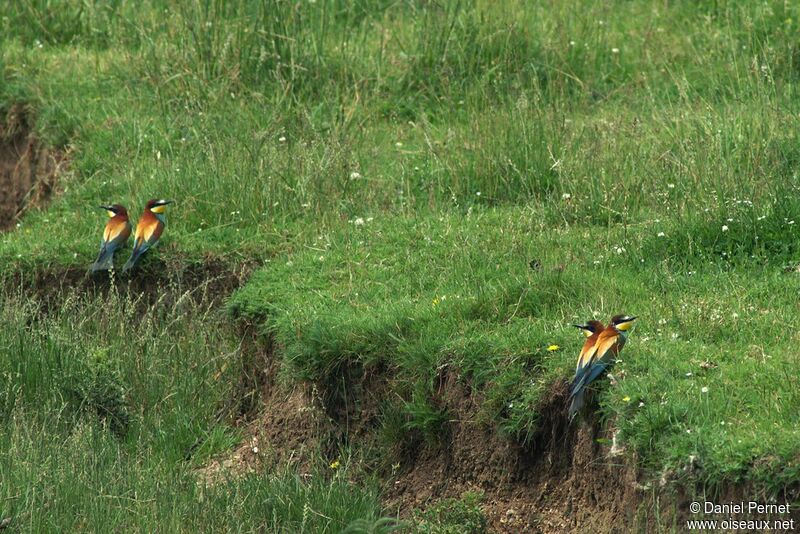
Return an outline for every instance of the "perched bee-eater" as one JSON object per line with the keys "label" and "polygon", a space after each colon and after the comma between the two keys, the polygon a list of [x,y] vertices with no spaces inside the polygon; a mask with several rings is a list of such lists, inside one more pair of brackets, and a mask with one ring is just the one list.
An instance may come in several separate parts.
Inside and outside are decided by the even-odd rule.
{"label": "perched bee-eater", "polygon": [[[570,396],[571,402],[569,412],[570,419],[572,419],[583,404],[583,398],[586,386],[595,380],[615,362],[627,339],[628,332],[631,328],[636,317],[625,315],[615,315],[608,326],[597,333],[591,334],[590,338],[596,335],[596,339],[591,348],[587,349],[589,338],[585,344],[578,363],[578,367],[570,389]],[[588,355],[588,362],[583,359],[585,350]]]}
{"label": "perched bee-eater", "polygon": [[601,321],[592,320],[582,325],[572,325],[577,328],[581,329],[586,337],[586,339],[578,358],[573,383],[577,383],[589,367],[589,364],[595,351],[596,342],[600,334],[606,328]]}
{"label": "perched bee-eater", "polygon": [[113,257],[116,250],[125,245],[131,233],[131,226],[126,208],[118,204],[101,206],[100,208],[105,210],[110,218],[105,227],[100,251],[96,260],[90,267],[90,272],[107,271],[113,268]]}
{"label": "perched bee-eater", "polygon": [[578,358],[575,372],[570,389],[570,397],[572,401],[570,409],[570,418],[571,420],[582,404],[583,398],[582,394],[578,397],[574,397],[574,392],[590,368],[590,364],[595,353],[597,339],[605,327],[600,321],[592,320],[582,325],[573,325],[583,331],[586,339]]}
{"label": "perched bee-eater", "polygon": [[159,239],[163,231],[165,224],[164,212],[167,204],[173,202],[166,200],[152,199],[147,202],[143,213],[137,224],[134,236],[134,243],[132,252],[130,257],[123,268],[123,272],[130,270],[137,264],[143,254],[153,246]]}

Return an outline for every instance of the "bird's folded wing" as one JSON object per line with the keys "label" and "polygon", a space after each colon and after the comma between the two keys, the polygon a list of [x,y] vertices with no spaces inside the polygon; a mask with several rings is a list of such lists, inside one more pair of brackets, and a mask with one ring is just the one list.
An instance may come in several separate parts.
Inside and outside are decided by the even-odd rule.
{"label": "bird's folded wing", "polygon": [[163,225],[159,220],[155,219],[146,226],[143,230],[143,236],[144,240],[151,244],[158,240],[163,230]]}
{"label": "bird's folded wing", "polygon": [[106,225],[103,238],[106,243],[114,240],[121,236],[125,232],[127,224],[123,221],[117,221],[111,220]]}
{"label": "bird's folded wing", "polygon": [[576,375],[578,375],[588,366],[592,359],[596,351],[597,345],[596,340],[593,342],[589,342],[585,343],[582,349],[577,362],[576,371]]}
{"label": "bird's folded wing", "polygon": [[619,334],[611,334],[607,335],[601,335],[595,346],[595,352],[592,359],[593,363],[600,360],[605,361],[607,360],[615,355],[613,350],[619,339]]}

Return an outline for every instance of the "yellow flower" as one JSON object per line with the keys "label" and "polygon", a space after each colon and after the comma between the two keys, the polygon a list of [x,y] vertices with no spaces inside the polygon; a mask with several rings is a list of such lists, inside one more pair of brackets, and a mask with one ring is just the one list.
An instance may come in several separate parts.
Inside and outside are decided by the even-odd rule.
{"label": "yellow flower", "polygon": [[631,398],[630,397],[626,395],[621,399],[625,402],[630,402]]}
{"label": "yellow flower", "polygon": [[339,468],[340,464],[340,461],[337,459],[331,463],[329,467],[334,470]]}
{"label": "yellow flower", "polygon": [[548,345],[547,350],[551,352],[556,351],[560,349],[560,346],[555,344],[553,344],[549,346]]}
{"label": "yellow flower", "polygon": [[440,300],[438,297],[435,297],[432,302],[433,307],[435,307],[440,304],[441,301]]}

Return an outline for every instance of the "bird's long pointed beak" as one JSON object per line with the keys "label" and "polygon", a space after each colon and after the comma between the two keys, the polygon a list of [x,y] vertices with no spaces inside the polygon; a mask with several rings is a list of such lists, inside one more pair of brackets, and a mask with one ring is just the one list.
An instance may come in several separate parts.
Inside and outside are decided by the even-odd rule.
{"label": "bird's long pointed beak", "polygon": [[97,207],[100,209],[103,209],[108,211],[112,211],[112,206],[102,205]]}

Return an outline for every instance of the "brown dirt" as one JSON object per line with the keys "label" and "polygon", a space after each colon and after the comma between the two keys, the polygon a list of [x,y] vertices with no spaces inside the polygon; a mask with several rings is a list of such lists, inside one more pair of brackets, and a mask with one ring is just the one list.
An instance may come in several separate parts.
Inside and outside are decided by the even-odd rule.
{"label": "brown dirt", "polygon": [[[546,419],[528,449],[513,440],[501,437],[495,429],[476,420],[482,399],[448,371],[442,375],[437,401],[455,417],[447,423],[447,442],[438,447],[420,446],[404,453],[405,457],[386,484],[385,503],[388,509],[405,517],[414,509],[425,508],[444,498],[461,497],[466,490],[483,492],[483,509],[492,532],[565,532],[569,531],[626,532],[637,522],[635,514],[644,500],[634,469],[596,442],[602,436],[611,440],[610,431],[599,431],[599,422],[567,425],[565,410],[567,390],[564,383],[555,384],[540,409]],[[347,372],[348,395],[327,396],[308,384],[288,388],[275,382],[278,371],[273,345],[256,349],[257,361],[252,367],[259,370],[260,379],[247,379],[247,388],[258,382],[263,398],[244,426],[246,437],[233,453],[215,460],[199,471],[200,480],[211,482],[262,468],[292,466],[307,475],[315,463],[334,456],[337,443],[364,444],[374,439],[380,402],[386,389],[386,376],[379,372]]]}
{"label": "brown dirt", "polygon": [[13,227],[21,214],[30,207],[42,207],[55,191],[58,178],[66,167],[66,153],[62,150],[43,146],[32,130],[29,114],[23,106],[15,105],[7,113],[4,121],[0,121],[0,231]]}
{"label": "brown dirt", "polygon": [[[614,426],[604,426],[596,419],[568,424],[566,415],[567,383],[554,384],[537,410],[541,413],[540,430],[527,448],[499,434],[496,429],[478,420],[481,396],[458,378],[456,373],[446,369],[442,374],[436,401],[453,416],[444,430],[445,442],[438,447],[419,445],[403,452],[403,459],[387,478],[384,501],[389,512],[408,517],[414,509],[424,509],[445,498],[458,498],[468,491],[483,492],[482,506],[491,532],[559,533],[564,532],[658,532],[678,530],[688,515],[688,504],[692,500],[685,491],[641,484],[635,458],[614,444]],[[347,394],[328,395],[307,384],[289,388],[276,382],[278,371],[275,346],[247,348],[257,356],[251,364],[253,371],[242,386],[261,390],[261,400],[243,424],[247,437],[232,454],[216,460],[198,473],[207,482],[265,467],[292,467],[307,475],[316,463],[335,457],[337,444],[348,442],[355,445],[374,442],[380,403],[386,392],[388,372],[343,370],[348,386]],[[755,493],[737,485],[716,498],[720,503],[753,500]],[[776,499],[761,498],[763,502],[792,502],[799,496],[796,489]]]}
{"label": "brown dirt", "polygon": [[208,258],[202,263],[186,263],[176,256],[167,254],[170,260],[165,262],[159,258],[153,258],[145,264],[147,269],[140,269],[127,276],[118,274],[113,277],[106,273],[92,275],[82,268],[72,268],[57,270],[38,270],[31,273],[16,271],[0,282],[8,290],[16,290],[21,294],[35,297],[40,304],[40,312],[46,313],[59,306],[65,299],[74,294],[89,295],[103,295],[113,290],[132,297],[146,307],[158,302],[170,305],[181,299],[191,298],[195,302],[217,306],[246,280],[253,268],[250,264],[241,265],[238,271],[232,271],[230,266],[216,259]]}
{"label": "brown dirt", "polygon": [[637,492],[635,471],[600,447],[595,440],[602,436],[610,437],[595,424],[568,425],[565,412],[567,391],[565,383],[555,384],[539,410],[543,414],[542,429],[528,449],[512,440],[500,436],[495,429],[476,420],[481,399],[449,373],[441,386],[445,407],[457,417],[449,422],[449,443],[437,450],[423,450],[403,466],[387,496],[389,506],[402,512],[424,507],[442,498],[457,498],[467,491],[478,491],[484,494],[483,507],[491,532],[562,532],[573,531],[602,532],[627,531],[635,521],[633,515],[641,500]]}
{"label": "brown dirt", "polygon": [[[248,358],[245,362],[245,371],[239,385],[240,423],[247,437],[230,453],[213,460],[197,472],[199,482],[212,484],[230,477],[235,477],[260,469],[293,469],[302,476],[310,476],[314,467],[322,464],[333,452],[335,426],[325,411],[320,395],[314,386],[307,384],[286,385],[279,381],[279,362],[274,356],[274,343],[269,339],[265,342],[259,340],[253,331],[246,332],[242,353]],[[255,393],[259,398],[247,398]]]}

